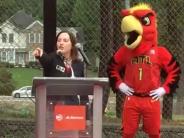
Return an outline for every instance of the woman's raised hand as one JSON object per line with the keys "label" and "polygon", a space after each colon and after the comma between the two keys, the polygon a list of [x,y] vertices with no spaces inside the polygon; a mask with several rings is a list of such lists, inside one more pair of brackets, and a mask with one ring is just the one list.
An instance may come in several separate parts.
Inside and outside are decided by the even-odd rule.
{"label": "woman's raised hand", "polygon": [[33,51],[32,55],[33,53],[33,56],[37,57],[41,57],[43,54],[43,49],[39,48],[37,48]]}

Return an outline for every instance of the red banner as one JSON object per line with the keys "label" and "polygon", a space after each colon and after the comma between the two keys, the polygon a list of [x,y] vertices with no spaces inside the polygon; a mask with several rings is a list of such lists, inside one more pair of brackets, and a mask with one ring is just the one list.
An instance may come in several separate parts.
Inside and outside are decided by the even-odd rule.
{"label": "red banner", "polygon": [[54,129],[55,131],[68,130],[85,130],[86,124],[86,107],[81,105],[80,106],[62,105],[56,105],[54,108]]}

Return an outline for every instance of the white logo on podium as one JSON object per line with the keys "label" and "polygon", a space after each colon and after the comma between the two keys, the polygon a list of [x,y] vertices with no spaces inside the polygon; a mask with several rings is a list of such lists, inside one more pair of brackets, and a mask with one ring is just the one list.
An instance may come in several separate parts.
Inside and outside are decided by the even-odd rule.
{"label": "white logo on podium", "polygon": [[62,114],[57,114],[56,117],[57,122],[58,121],[62,121],[64,117],[63,116]]}

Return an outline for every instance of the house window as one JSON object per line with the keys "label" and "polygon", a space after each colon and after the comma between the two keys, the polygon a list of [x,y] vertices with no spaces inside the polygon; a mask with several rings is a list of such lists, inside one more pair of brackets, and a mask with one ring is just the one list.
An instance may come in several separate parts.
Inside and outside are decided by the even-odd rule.
{"label": "house window", "polygon": [[40,34],[38,32],[36,35],[36,43],[39,43],[40,39]]}
{"label": "house window", "polygon": [[34,51],[29,51],[29,61],[36,61],[35,57],[32,55],[32,52]]}
{"label": "house window", "polygon": [[34,33],[30,33],[29,36],[29,43],[34,43],[35,41],[35,34]]}
{"label": "house window", "polygon": [[[34,36],[34,42],[33,40],[30,42],[35,43],[43,43],[43,34],[41,33],[35,33]],[[32,37],[33,37],[33,36],[32,35]]]}
{"label": "house window", "polygon": [[1,55],[1,61],[6,62],[7,57],[5,56],[7,56],[6,52],[2,52]]}
{"label": "house window", "polygon": [[14,61],[14,51],[12,50],[10,51],[9,52],[9,60],[10,62]]}
{"label": "house window", "polygon": [[14,34],[12,33],[10,34],[9,35],[9,43],[13,43],[14,41]]}
{"label": "house window", "polygon": [[4,33],[2,33],[2,42],[5,43],[7,42],[7,35]]}
{"label": "house window", "polygon": [[43,34],[41,33],[37,33],[36,36],[36,43],[43,43]]}
{"label": "house window", "polygon": [[40,41],[38,42],[43,43],[43,33],[40,33],[40,40],[39,38]]}
{"label": "house window", "polygon": [[38,42],[37,41],[37,35],[38,34],[34,33],[34,43]]}

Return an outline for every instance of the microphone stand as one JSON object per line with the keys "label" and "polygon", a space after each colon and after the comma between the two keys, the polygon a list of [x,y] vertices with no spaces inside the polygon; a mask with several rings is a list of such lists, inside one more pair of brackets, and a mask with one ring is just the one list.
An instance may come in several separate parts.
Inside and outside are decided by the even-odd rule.
{"label": "microphone stand", "polygon": [[91,65],[91,64],[87,56],[83,50],[81,44],[79,43],[77,43],[76,46],[84,61],[87,65]]}

